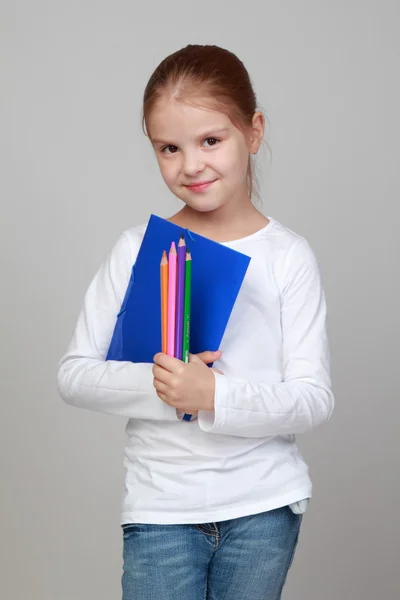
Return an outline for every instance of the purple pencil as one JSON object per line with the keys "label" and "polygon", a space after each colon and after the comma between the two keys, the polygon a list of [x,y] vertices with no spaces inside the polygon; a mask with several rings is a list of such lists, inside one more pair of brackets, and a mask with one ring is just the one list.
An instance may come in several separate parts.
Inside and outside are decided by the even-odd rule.
{"label": "purple pencil", "polygon": [[178,244],[178,270],[177,287],[176,310],[176,324],[175,347],[175,357],[182,360],[183,329],[184,311],[185,276],[186,250],[186,245],[183,233]]}

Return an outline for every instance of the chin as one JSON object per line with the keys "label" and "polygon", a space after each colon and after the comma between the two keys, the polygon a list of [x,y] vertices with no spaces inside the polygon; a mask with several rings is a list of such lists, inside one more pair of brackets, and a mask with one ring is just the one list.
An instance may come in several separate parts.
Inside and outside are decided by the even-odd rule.
{"label": "chin", "polygon": [[185,195],[181,195],[175,194],[179,197],[181,201],[185,203],[188,207],[199,212],[203,213],[216,211],[226,204],[228,200],[223,200],[200,194],[198,198],[189,198]]}
{"label": "chin", "polygon": [[204,203],[198,202],[194,203],[190,202],[186,202],[187,205],[197,211],[202,213],[213,212],[219,209],[222,205],[223,204],[218,203],[202,202]]}

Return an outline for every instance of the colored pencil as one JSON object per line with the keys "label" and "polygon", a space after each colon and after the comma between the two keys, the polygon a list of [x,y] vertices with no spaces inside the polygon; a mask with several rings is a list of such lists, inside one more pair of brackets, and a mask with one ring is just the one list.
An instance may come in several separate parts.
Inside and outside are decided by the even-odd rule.
{"label": "colored pencil", "polygon": [[185,284],[184,307],[184,311],[183,342],[183,346],[182,353],[184,363],[189,363],[190,335],[191,292],[192,272],[192,261],[191,254],[188,249],[186,253],[185,270]]}
{"label": "colored pencil", "polygon": [[176,310],[176,294],[177,272],[177,255],[175,242],[172,242],[169,254],[168,261],[168,322],[167,329],[168,333],[167,342],[167,354],[174,357],[175,347],[175,332]]}
{"label": "colored pencil", "polygon": [[166,251],[164,251],[162,257],[160,266],[161,298],[161,315],[162,337],[162,352],[167,354],[168,324],[168,259]]}
{"label": "colored pencil", "polygon": [[177,288],[176,311],[176,323],[175,327],[176,331],[175,338],[175,357],[182,360],[183,325],[184,309],[185,281],[186,248],[184,236],[182,233],[178,245],[178,260]]}

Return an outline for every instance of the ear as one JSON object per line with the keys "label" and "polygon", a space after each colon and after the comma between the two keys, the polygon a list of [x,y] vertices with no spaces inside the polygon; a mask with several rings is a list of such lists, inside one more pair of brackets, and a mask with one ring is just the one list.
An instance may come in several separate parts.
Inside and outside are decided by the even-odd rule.
{"label": "ear", "polygon": [[262,142],[264,134],[265,124],[265,120],[264,115],[260,112],[255,112],[253,116],[250,135],[249,150],[250,154],[256,154]]}

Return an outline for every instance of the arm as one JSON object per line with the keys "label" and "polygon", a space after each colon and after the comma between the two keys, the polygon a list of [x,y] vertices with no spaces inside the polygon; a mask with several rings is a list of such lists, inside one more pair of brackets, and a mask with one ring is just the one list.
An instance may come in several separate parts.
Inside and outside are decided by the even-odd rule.
{"label": "arm", "polygon": [[281,286],[281,319],[283,346],[283,381],[271,384],[254,382],[227,377],[214,372],[215,382],[215,412],[199,411],[199,426],[205,431],[245,437],[262,437],[303,433],[311,430],[330,418],[334,403],[330,378],[329,352],[326,328],[326,301],[316,257],[304,238],[292,251],[292,256]]}
{"label": "arm", "polygon": [[177,420],[176,410],[159,400],[153,385],[152,363],[134,363],[126,361],[105,361],[118,314],[130,277],[134,258],[132,254],[127,236],[123,233],[92,281],[86,293],[74,334],[66,354],[60,360],[58,374],[58,388],[61,396],[66,403],[73,406],[115,415],[121,415],[131,418],[161,420]]}

